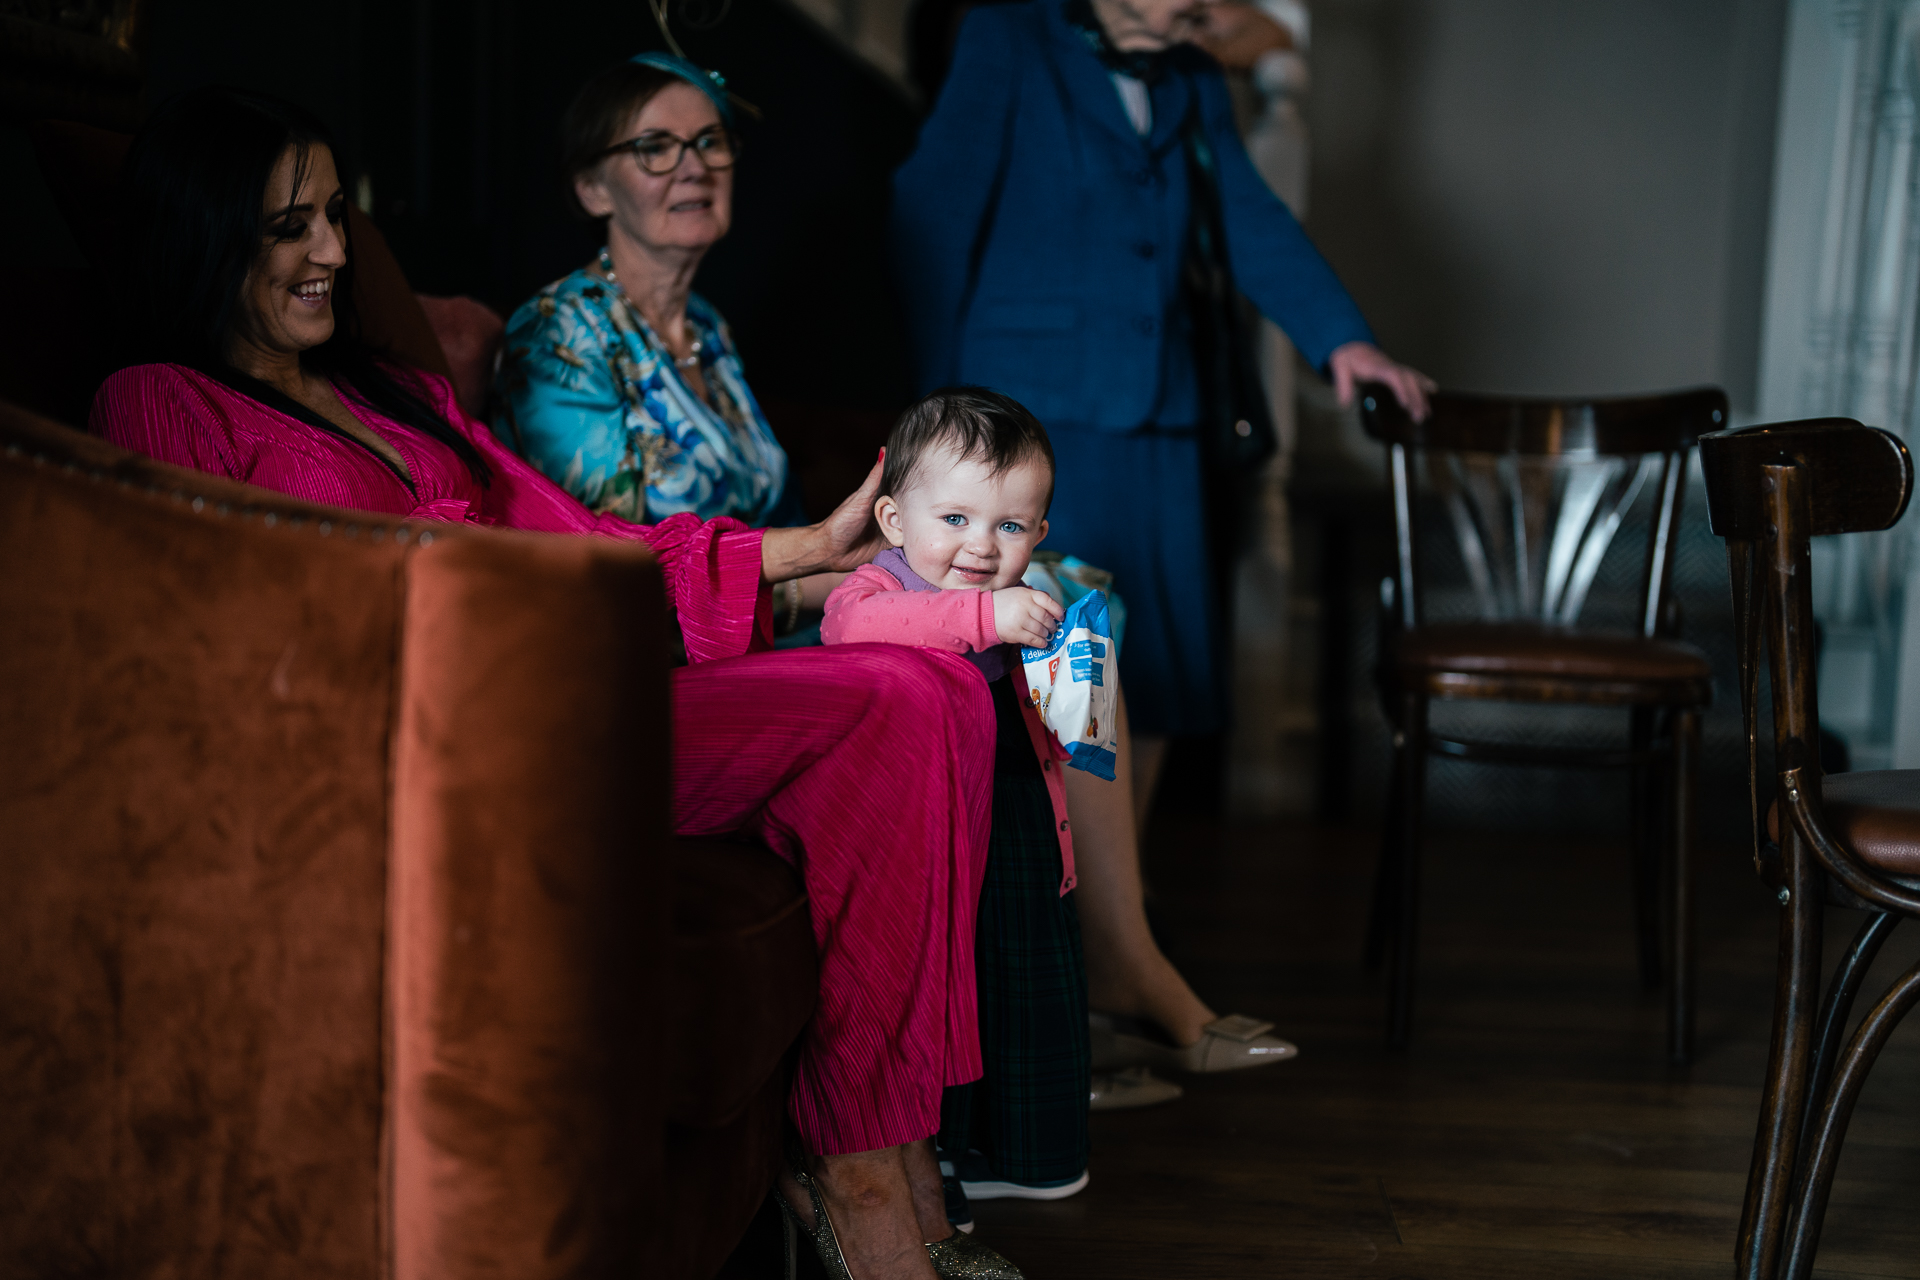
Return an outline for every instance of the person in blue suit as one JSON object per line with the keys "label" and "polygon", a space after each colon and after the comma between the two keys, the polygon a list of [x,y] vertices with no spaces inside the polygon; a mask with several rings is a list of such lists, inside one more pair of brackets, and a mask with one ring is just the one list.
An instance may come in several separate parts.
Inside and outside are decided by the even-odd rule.
{"label": "person in blue suit", "polygon": [[1225,551],[1210,546],[1200,426],[1206,406],[1183,275],[1190,250],[1190,135],[1197,133],[1213,154],[1212,190],[1196,193],[1217,210],[1234,284],[1350,402],[1357,381],[1384,381],[1418,418],[1434,383],[1382,354],[1357,306],[1294,217],[1257,174],[1240,142],[1220,66],[1187,41],[1204,20],[1207,0],[1029,0],[974,9],[963,22],[949,73],[912,154],[896,174],[891,247],[923,390],[958,383],[987,385],[1022,402],[1046,423],[1059,463],[1050,542],[1110,571],[1130,610],[1125,668],[1137,784],[1150,793],[1168,735],[1217,733],[1226,721],[1221,607],[1214,565]]}

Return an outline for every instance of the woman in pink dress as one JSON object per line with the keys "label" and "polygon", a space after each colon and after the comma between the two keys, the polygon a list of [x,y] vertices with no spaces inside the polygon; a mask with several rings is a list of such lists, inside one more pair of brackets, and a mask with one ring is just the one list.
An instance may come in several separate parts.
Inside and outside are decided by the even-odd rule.
{"label": "woman in pink dress", "polygon": [[801,529],[750,530],[736,520],[676,516],[650,527],[590,513],[461,412],[446,381],[378,358],[358,341],[339,179],[321,126],[298,108],[263,96],[213,89],[188,93],[157,109],[128,156],[129,300],[150,361],[117,372],[98,391],[90,425],[102,436],[146,455],[308,499],[395,516],[644,540],[657,556],[691,664],[673,672],[674,828],[683,835],[747,832],[793,862],[805,880],[821,959],[821,1000],[804,1042],[789,1108],[811,1168],[780,1180],[804,1221],[859,1280],[961,1274],[955,1252],[968,1251],[969,1275],[1019,1276],[992,1252],[949,1230],[932,1150],[942,1088],[980,1076],[972,948],[989,818],[994,718],[984,684],[960,657],[889,645],[771,652],[769,584],[864,563],[878,549],[869,515],[880,470],[823,523]]}

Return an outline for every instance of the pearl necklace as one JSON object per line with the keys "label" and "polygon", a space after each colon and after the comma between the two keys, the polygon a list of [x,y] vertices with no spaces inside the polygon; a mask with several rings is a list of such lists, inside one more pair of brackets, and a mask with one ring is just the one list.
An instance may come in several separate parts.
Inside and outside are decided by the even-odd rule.
{"label": "pearl necklace", "polygon": [[[695,368],[699,363],[704,347],[701,341],[696,338],[691,341],[690,353],[685,357],[674,356],[669,348],[666,353],[677,368],[687,370]],[[618,281],[608,250],[603,247],[599,253],[599,265],[608,282],[620,291],[622,297],[627,300],[629,307],[634,306]]]}

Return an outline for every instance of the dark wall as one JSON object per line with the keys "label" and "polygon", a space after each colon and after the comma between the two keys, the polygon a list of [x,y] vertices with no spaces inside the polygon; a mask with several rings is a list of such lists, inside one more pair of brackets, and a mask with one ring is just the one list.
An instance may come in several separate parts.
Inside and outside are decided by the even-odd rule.
{"label": "dark wall", "polygon": [[[599,0],[533,6],[521,0],[349,0],[329,5],[263,6],[231,0],[156,0],[149,35],[151,99],[214,80],[277,93],[308,105],[334,128],[350,194],[363,175],[371,184],[374,216],[421,292],[474,295],[506,314],[542,285],[587,262],[597,245],[591,228],[570,215],[557,169],[557,120],[574,90],[594,71],[642,49],[664,47],[645,3]],[[763,119],[745,122],[747,149],[738,169],[734,231],[709,256],[696,285],[731,321],[756,392],[766,400],[887,411],[909,396],[905,352],[881,258],[889,173],[911,146],[916,115],[902,94],[778,0],[735,0],[726,7],[675,5],[675,33],[696,62],[721,70],[737,93],[763,110]]]}

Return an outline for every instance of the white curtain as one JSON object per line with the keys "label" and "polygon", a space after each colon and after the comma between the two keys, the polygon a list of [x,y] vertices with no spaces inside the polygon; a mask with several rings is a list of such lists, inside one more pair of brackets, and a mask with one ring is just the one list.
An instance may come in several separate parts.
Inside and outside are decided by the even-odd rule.
{"label": "white curtain", "polygon": [[[1891,430],[1917,445],[1916,371],[1920,361],[1920,204],[1916,197],[1916,89],[1920,87],[1920,0],[1792,0],[1776,160],[1760,408],[1765,421],[1841,415]],[[1815,544],[1816,609],[1827,641],[1819,675],[1822,721],[1849,741],[1855,768],[1920,767],[1920,557],[1913,554],[1915,514],[1887,533],[1821,540]]]}

